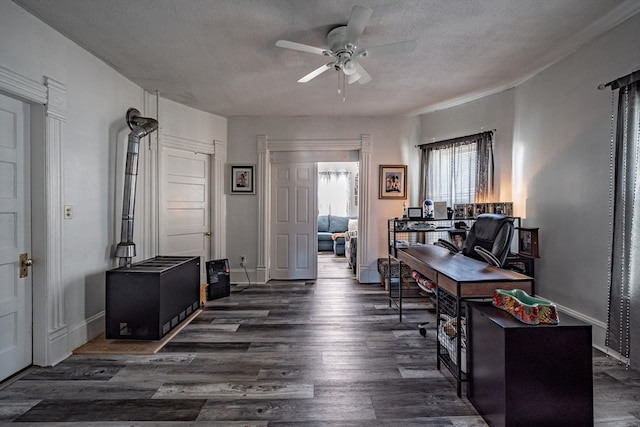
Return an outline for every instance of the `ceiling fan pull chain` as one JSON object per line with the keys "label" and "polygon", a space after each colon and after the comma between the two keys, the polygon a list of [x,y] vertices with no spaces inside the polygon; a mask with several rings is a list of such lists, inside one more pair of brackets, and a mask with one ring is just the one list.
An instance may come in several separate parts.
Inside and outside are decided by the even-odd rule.
{"label": "ceiling fan pull chain", "polygon": [[341,72],[342,77],[343,93],[343,103],[346,103],[346,86],[347,88],[346,80],[346,76],[342,73]]}

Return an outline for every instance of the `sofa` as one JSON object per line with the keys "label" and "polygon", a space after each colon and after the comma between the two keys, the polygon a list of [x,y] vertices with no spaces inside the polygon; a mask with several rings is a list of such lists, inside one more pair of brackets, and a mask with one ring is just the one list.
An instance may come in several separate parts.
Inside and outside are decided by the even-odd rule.
{"label": "sofa", "polygon": [[349,221],[351,220],[352,228],[355,219],[355,227],[357,230],[357,217],[326,215],[318,215],[318,251],[333,251],[335,255],[344,256],[345,254],[345,235],[349,229]]}

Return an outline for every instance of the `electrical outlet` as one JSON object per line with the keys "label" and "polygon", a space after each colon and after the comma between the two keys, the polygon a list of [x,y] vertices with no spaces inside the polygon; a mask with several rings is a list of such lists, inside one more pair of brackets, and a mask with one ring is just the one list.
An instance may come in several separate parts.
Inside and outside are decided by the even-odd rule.
{"label": "electrical outlet", "polygon": [[246,262],[246,255],[241,255],[240,258],[240,265],[244,267]]}
{"label": "electrical outlet", "polygon": [[64,208],[64,218],[67,219],[72,219],[73,217],[73,209],[71,205],[65,205]]}

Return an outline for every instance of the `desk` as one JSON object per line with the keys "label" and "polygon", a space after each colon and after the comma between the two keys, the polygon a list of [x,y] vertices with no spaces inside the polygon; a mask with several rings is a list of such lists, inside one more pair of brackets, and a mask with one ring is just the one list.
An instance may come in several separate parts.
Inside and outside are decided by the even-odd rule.
{"label": "desk", "polygon": [[[438,370],[442,361],[451,372],[457,383],[457,395],[461,397],[461,382],[467,380],[462,371],[461,364],[455,362],[464,360],[461,356],[461,323],[461,300],[472,299],[492,298],[495,289],[521,289],[530,294],[534,295],[534,279],[519,273],[495,267],[461,254],[454,254],[444,248],[434,245],[417,245],[402,249],[397,249],[396,257],[401,263],[405,263],[429,279],[437,285],[437,314],[439,323],[443,312],[444,292],[452,297],[455,312],[450,314],[457,319],[456,326],[456,334],[455,357],[442,350],[439,338],[437,344],[438,359],[437,364]],[[400,305],[402,296],[400,291]]]}
{"label": "desk", "polygon": [[534,293],[534,279],[516,272],[491,266],[484,262],[459,254],[453,254],[447,249],[434,245],[419,245],[397,250],[397,259],[407,264],[412,268],[431,280],[451,295],[462,298],[483,298],[492,297],[495,289],[521,289],[530,294]]}

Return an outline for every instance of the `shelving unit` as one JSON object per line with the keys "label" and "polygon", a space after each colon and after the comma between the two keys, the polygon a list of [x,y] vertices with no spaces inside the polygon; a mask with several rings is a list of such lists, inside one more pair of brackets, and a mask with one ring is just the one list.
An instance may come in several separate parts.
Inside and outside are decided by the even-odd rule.
{"label": "shelving unit", "polygon": [[[411,296],[403,295],[402,284],[402,266],[397,258],[397,251],[410,245],[423,244],[433,244],[439,239],[450,240],[450,232],[466,233],[476,219],[422,219],[390,218],[388,222],[387,231],[389,268],[387,268],[389,288],[389,307],[394,306],[398,308],[400,322],[402,322],[402,300],[408,298],[425,298],[421,295],[415,295]],[[391,265],[398,265],[398,277],[393,277]],[[467,224],[467,228],[455,228],[454,224],[461,221]]]}

